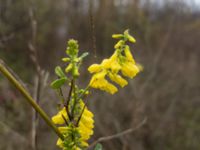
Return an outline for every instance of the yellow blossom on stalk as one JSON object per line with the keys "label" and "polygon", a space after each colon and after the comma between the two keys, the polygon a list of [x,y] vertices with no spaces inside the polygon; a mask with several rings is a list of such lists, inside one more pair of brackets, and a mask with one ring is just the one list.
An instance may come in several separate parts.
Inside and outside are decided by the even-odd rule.
{"label": "yellow blossom on stalk", "polygon": [[118,41],[116,45],[115,44],[114,48],[117,49],[124,45],[125,41],[123,40],[119,40],[121,41]]}
{"label": "yellow blossom on stalk", "polygon": [[94,64],[89,67],[88,70],[90,73],[94,73],[90,81],[90,87],[100,89],[112,94],[116,93],[118,90],[115,86],[106,79],[106,77],[111,78],[109,79],[122,87],[126,86],[128,83],[119,73],[121,72],[122,75],[126,77],[132,78],[136,76],[142,69],[142,66],[137,64],[136,63],[134,59],[130,50],[130,47],[125,43],[128,41],[134,43],[136,42],[135,38],[130,35],[128,31],[127,29],[123,34],[114,34],[112,37],[120,40],[114,45],[115,50],[112,56],[110,58],[102,60],[101,64]]}
{"label": "yellow blossom on stalk", "polygon": [[135,60],[134,60],[129,47],[130,46],[126,45],[124,50],[126,61],[131,62],[134,64],[135,64]]}
{"label": "yellow blossom on stalk", "polygon": [[124,38],[125,38],[130,42],[135,43],[136,41],[134,37],[129,34],[129,30],[128,29],[124,31]]}
{"label": "yellow blossom on stalk", "polygon": [[94,65],[91,65],[88,69],[90,73],[93,73],[100,72],[102,68],[101,66],[97,64],[92,64]]}
{"label": "yellow blossom on stalk", "polygon": [[[79,148],[82,147],[87,147],[88,145],[87,141],[93,133],[94,123],[93,116],[92,112],[89,111],[87,107],[85,107],[85,108],[79,122],[77,126],[71,125],[73,126],[67,125],[63,126],[58,128],[65,138],[63,141],[59,138],[56,145],[65,150],[66,146],[65,143],[69,142],[70,144],[74,144],[73,149],[71,150],[82,150]],[[67,122],[65,121],[69,122],[69,118],[67,115],[67,113],[65,107],[63,109],[59,111],[56,115],[52,117],[52,121],[56,124],[61,125],[63,125]],[[71,139],[71,137],[70,133],[72,133],[73,132],[78,133],[73,137],[76,138],[77,138],[76,141],[78,141],[80,146],[76,146],[78,145],[74,143],[75,142],[75,139]],[[84,104],[81,100],[81,104],[80,105],[82,110],[84,108]],[[68,150],[67,148],[66,150]]]}
{"label": "yellow blossom on stalk", "polygon": [[113,94],[119,90],[114,86],[114,85],[110,83],[105,79],[105,75],[107,74],[106,70],[104,70],[100,72],[95,74],[90,81],[89,86],[90,84],[90,88],[91,87],[103,90],[109,93]]}
{"label": "yellow blossom on stalk", "polygon": [[133,78],[134,77],[138,74],[140,70],[137,65],[130,62],[125,62],[123,65],[122,69],[121,70],[122,74],[127,77]]}
{"label": "yellow blossom on stalk", "polygon": [[115,82],[121,86],[122,87],[123,87],[129,83],[123,78],[119,75],[117,74],[109,73],[108,75],[110,79],[114,82]]}

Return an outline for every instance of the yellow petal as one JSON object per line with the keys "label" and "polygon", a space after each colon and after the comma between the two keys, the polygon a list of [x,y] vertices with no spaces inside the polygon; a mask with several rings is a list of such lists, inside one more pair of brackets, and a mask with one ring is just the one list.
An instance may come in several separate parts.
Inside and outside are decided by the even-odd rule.
{"label": "yellow petal", "polygon": [[122,68],[121,71],[123,75],[131,78],[135,77],[138,72],[139,74],[139,68],[137,67],[138,66],[132,63],[125,63]]}
{"label": "yellow petal", "polygon": [[88,70],[91,74],[92,73],[100,72],[101,70],[101,66],[98,64],[94,64],[92,65],[88,68]]}
{"label": "yellow petal", "polygon": [[112,56],[111,56],[109,60],[112,62],[117,60],[118,56],[118,51],[116,49],[115,51]]}
{"label": "yellow petal", "polygon": [[133,43],[137,42],[136,41],[136,40],[133,36],[129,35],[128,36],[128,40]]}
{"label": "yellow petal", "polygon": [[137,63],[136,66],[138,67],[139,71],[143,71],[144,69],[144,67],[140,64]]}
{"label": "yellow petal", "polygon": [[104,69],[109,69],[111,67],[112,61],[111,59],[104,59],[101,64]]}
{"label": "yellow petal", "polygon": [[123,38],[123,34],[114,34],[113,33],[112,38],[116,39]]}
{"label": "yellow petal", "polygon": [[135,60],[133,58],[132,54],[131,54],[129,46],[127,45],[125,48],[124,53],[125,51],[125,56],[127,60],[128,61],[129,61],[135,64]]}
{"label": "yellow petal", "polygon": [[115,44],[114,48],[117,49],[124,45],[124,40],[121,40],[116,43],[118,44]]}
{"label": "yellow petal", "polygon": [[94,128],[94,126],[93,123],[94,125],[94,120],[92,118],[88,117],[83,114],[80,121],[82,123],[88,128]]}
{"label": "yellow petal", "polygon": [[91,112],[86,108],[85,107],[84,114],[89,117],[93,117],[94,116],[92,112]]}
{"label": "yellow petal", "polygon": [[111,65],[111,69],[113,73],[117,73],[121,68],[121,66],[117,61],[113,61]]}
{"label": "yellow petal", "polygon": [[56,124],[64,124],[65,122],[62,116],[63,115],[58,114],[60,115],[56,115],[52,117],[52,121]]}
{"label": "yellow petal", "polygon": [[67,74],[70,70],[71,72],[71,70],[73,66],[74,65],[70,63],[65,69],[65,71]]}
{"label": "yellow petal", "polygon": [[57,141],[56,145],[61,148],[63,148],[63,141],[59,138]]}
{"label": "yellow petal", "polygon": [[107,83],[106,86],[102,87],[102,89],[111,94],[115,94],[118,90],[113,84],[109,83]]}
{"label": "yellow petal", "polygon": [[106,74],[106,71],[102,71],[93,75],[91,80],[90,81],[89,85],[94,88],[99,88],[97,87],[101,86],[101,81],[103,85],[104,78]]}
{"label": "yellow petal", "polygon": [[82,140],[81,145],[84,147],[88,147],[89,146],[87,142],[83,141]]}
{"label": "yellow petal", "polygon": [[67,117],[66,109],[64,108],[57,113],[57,114],[52,117],[52,121],[56,124],[64,124],[65,122],[65,120],[63,118],[64,116],[67,121],[68,119],[68,115]]}
{"label": "yellow petal", "polygon": [[119,75],[115,74],[109,73],[109,78],[113,81],[120,85],[122,87],[123,87],[129,83]]}

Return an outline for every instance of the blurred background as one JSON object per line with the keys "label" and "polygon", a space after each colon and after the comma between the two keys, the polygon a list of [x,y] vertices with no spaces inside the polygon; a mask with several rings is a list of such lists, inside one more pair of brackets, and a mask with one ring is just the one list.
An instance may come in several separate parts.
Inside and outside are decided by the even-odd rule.
{"label": "blurred background", "polygon": [[[200,150],[200,73],[199,69],[200,61],[200,1],[190,0],[56,0],[0,0],[0,58],[4,60],[9,67],[22,79],[29,91],[34,95],[38,73],[41,69],[45,71],[40,79],[42,83],[39,101],[40,105],[51,116],[55,114],[58,101],[55,91],[50,88],[49,83],[56,78],[53,72],[56,65],[63,65],[60,58],[65,56],[66,41],[71,38],[78,39],[80,46],[80,54],[88,50],[91,54],[85,59],[81,73],[82,77],[79,82],[79,86],[86,86],[89,81],[90,76],[86,68],[92,63],[99,63],[102,58],[109,57],[113,51],[113,46],[116,41],[110,37],[114,33],[121,33],[126,29],[130,29],[130,33],[136,38],[137,42],[131,46],[135,59],[144,66],[144,71],[139,74],[134,80],[130,80],[129,85],[116,94],[112,96],[104,92],[94,90],[89,98],[89,107],[95,115],[95,133],[92,137],[91,142],[100,137],[114,134],[129,128],[134,128],[146,117],[148,118],[147,123],[136,131],[120,138],[105,142],[103,144],[105,150]],[[32,115],[32,110],[30,106],[9,82],[0,74],[0,150],[24,150],[31,149]],[[57,137],[44,122],[40,119],[37,135],[37,148],[33,150],[54,150],[58,149],[55,145]]]}

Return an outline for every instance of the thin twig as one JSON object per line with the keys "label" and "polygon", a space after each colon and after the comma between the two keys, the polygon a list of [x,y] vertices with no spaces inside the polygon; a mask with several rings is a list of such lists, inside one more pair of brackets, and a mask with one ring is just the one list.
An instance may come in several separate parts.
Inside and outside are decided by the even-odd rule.
{"label": "thin twig", "polygon": [[88,148],[88,150],[90,149],[98,143],[103,142],[104,142],[118,138],[120,138],[120,137],[125,135],[128,134],[129,134],[137,130],[141,127],[147,122],[147,118],[146,117],[143,121],[134,128],[131,128],[116,134],[108,136],[102,137],[101,137],[92,143]]}
{"label": "thin twig", "polygon": [[78,128],[79,124],[79,123],[81,119],[83,114],[86,107],[86,104],[84,104],[84,106],[78,119],[76,125]]}
{"label": "thin twig", "polygon": [[[77,127],[79,126],[79,123],[81,119],[85,109],[85,110],[88,100],[86,99],[85,103],[84,104],[83,108],[79,117],[76,124]],[[85,90],[85,93],[87,90]],[[88,87],[89,88],[89,87]],[[87,89],[87,88],[86,89]]]}
{"label": "thin twig", "polygon": [[68,127],[69,124],[67,120],[63,114],[62,113],[62,117]]}
{"label": "thin twig", "polygon": [[61,86],[58,90],[59,94],[58,93],[60,100],[61,98],[62,103],[66,102],[65,101],[65,99]]}
{"label": "thin twig", "polygon": [[8,126],[8,125],[3,122],[0,121],[0,125],[1,133],[3,136],[2,132],[4,132],[10,136],[8,137],[13,137],[18,139],[18,140],[23,142],[24,144],[28,144],[28,141],[26,137],[25,137],[15,130],[14,130]]}
{"label": "thin twig", "polygon": [[[37,129],[39,122],[39,118],[36,111],[33,108],[32,111],[32,122],[31,137],[32,137],[31,140],[31,146],[33,150],[37,150]],[[41,85],[40,80],[41,82],[40,76],[37,76],[35,80],[35,86],[34,84],[35,89],[33,97],[35,99],[37,104],[39,104],[40,94]]]}
{"label": "thin twig", "polygon": [[[42,76],[42,72],[38,59],[36,44],[37,28],[37,21],[35,17],[33,8],[34,4],[32,0],[31,1],[31,3],[29,7],[29,16],[30,20],[31,36],[30,40],[28,44],[29,49],[30,53],[30,57],[33,63],[35,68],[36,68],[36,79],[34,87],[35,89],[33,97],[36,101],[37,104],[39,104],[40,96],[42,85],[41,80]],[[31,137],[31,144],[32,150],[37,150],[37,128],[39,123],[39,119],[36,111],[33,108],[32,115],[32,120]]]}
{"label": "thin twig", "polygon": [[89,7],[89,18],[90,16],[89,20],[90,19],[91,33],[91,39],[93,47],[94,53],[94,57],[98,57],[97,56],[96,52],[97,54],[96,49],[97,49],[96,46],[96,42],[95,31],[95,27],[93,13],[93,0],[90,0]]}
{"label": "thin twig", "polygon": [[51,127],[54,132],[62,139],[64,139],[63,135],[62,134],[51,120],[49,117],[43,110],[35,101],[30,95],[27,91],[16,79],[8,70],[5,66],[2,60],[0,58],[0,72],[14,85],[17,89],[25,98],[30,105],[37,111],[47,124],[50,128]]}

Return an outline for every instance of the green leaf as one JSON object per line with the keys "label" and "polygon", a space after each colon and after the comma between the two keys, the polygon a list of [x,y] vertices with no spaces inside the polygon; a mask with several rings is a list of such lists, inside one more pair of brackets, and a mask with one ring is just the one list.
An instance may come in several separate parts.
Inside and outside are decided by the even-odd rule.
{"label": "green leaf", "polygon": [[94,150],[102,150],[103,148],[101,144],[100,143],[96,144],[96,145]]}
{"label": "green leaf", "polygon": [[79,58],[80,59],[82,59],[89,55],[89,53],[88,52],[84,52]]}
{"label": "green leaf", "polygon": [[62,68],[59,66],[58,65],[55,69],[55,72],[57,76],[62,78],[65,77],[66,77],[63,71],[62,72]]}
{"label": "green leaf", "polygon": [[65,77],[62,78],[54,80],[51,84],[51,87],[54,89],[59,89],[67,80],[67,78]]}

